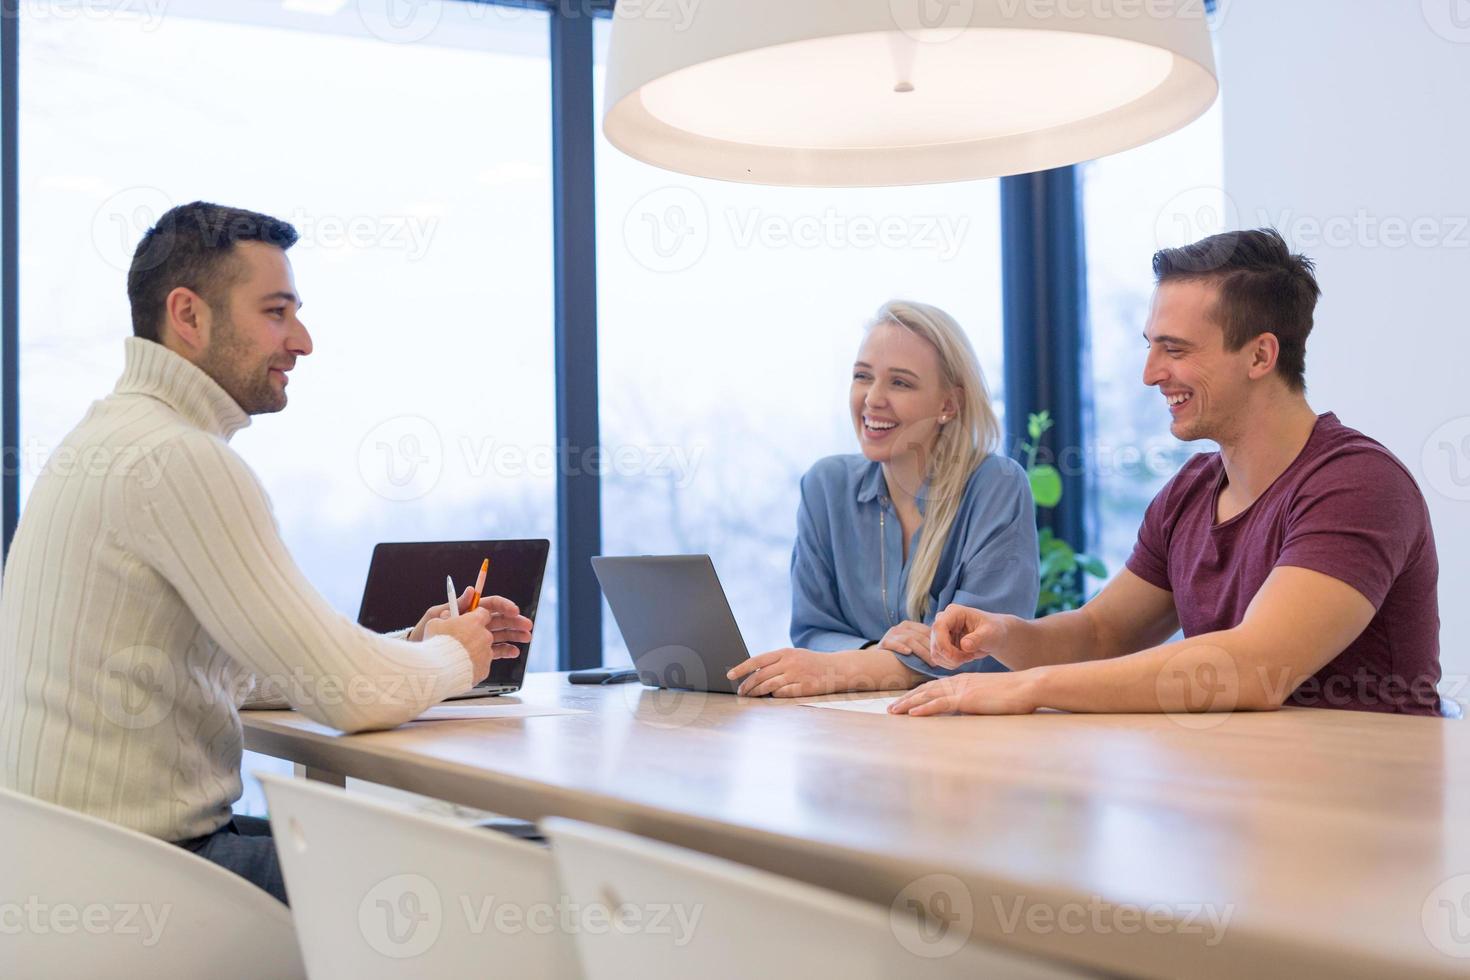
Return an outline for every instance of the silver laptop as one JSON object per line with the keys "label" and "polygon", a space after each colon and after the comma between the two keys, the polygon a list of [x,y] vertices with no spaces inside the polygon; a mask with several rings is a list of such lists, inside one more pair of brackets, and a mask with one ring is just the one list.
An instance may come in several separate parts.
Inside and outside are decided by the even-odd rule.
{"label": "silver laptop", "polygon": [[[544,539],[437,542],[380,543],[374,549],[357,622],[376,632],[388,632],[416,624],[428,608],[446,601],[445,578],[451,575],[458,591],[474,585],[484,558],[491,559],[484,594],[508,597],[534,624],[550,543]],[[532,644],[517,644],[521,652],[518,657],[494,660],[487,678],[476,686],[451,698],[470,698],[513,693],[521,689]]]}
{"label": "silver laptop", "polygon": [[590,560],[642,682],[648,686],[735,694],[737,686],[725,673],[750,655],[708,555],[682,556],[595,557]]}

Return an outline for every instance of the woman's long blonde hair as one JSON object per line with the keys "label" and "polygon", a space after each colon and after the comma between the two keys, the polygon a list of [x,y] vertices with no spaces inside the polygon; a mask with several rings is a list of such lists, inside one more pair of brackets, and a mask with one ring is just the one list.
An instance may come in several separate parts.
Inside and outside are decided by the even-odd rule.
{"label": "woman's long blonde hair", "polygon": [[929,611],[930,592],[943,550],[970,477],[987,456],[999,450],[1000,428],[979,361],[965,333],[951,316],[936,307],[916,302],[896,300],[886,303],[868,326],[868,331],[885,322],[894,322],[930,343],[938,351],[942,384],[956,395],[957,415],[942,426],[923,469],[927,484],[924,490],[925,512],[919,542],[913,556],[905,602],[910,619],[921,622]]}

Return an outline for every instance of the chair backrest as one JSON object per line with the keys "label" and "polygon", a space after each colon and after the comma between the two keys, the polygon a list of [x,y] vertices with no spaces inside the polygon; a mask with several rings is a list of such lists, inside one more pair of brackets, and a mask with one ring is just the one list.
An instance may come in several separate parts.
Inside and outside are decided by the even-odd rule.
{"label": "chair backrest", "polygon": [[1030,958],[970,942],[968,934],[926,939],[915,915],[909,919],[907,909],[891,910],[753,868],[610,829],[561,818],[549,818],[541,824],[552,845],[558,875],[580,923],[576,936],[586,980],[680,980],[691,977],[714,980],[770,976],[868,978],[1052,978],[1076,975]]}
{"label": "chair backrest", "polygon": [[562,903],[548,849],[482,828],[465,827],[313,782],[258,773],[269,805],[270,817],[307,971],[313,980],[485,976],[568,979],[579,976],[572,938],[560,928]]}
{"label": "chair backrest", "polygon": [[5,976],[145,978],[172,977],[305,977],[289,909],[251,882],[179,847],[138,832],[6,789],[0,789],[0,970]]}

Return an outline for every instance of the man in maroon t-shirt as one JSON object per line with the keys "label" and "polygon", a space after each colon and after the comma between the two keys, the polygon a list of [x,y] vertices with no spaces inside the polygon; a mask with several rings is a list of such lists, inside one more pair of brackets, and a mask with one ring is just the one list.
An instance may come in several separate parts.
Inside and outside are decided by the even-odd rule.
{"label": "man in maroon t-shirt", "polygon": [[[1011,668],[1013,673],[963,674],[926,683],[898,701],[891,710],[910,713],[1024,713],[1044,706],[1075,711],[1174,712],[1275,708],[1284,704],[1437,715],[1439,666],[1436,550],[1426,504],[1409,471],[1382,445],[1309,406],[1305,396],[1305,348],[1319,291],[1309,259],[1293,254],[1273,229],[1222,234],[1154,255],[1157,286],[1145,335],[1149,349],[1143,381],[1159,390],[1172,417],[1171,432],[1181,440],[1213,439],[1221,451],[1194,456],[1149,505],[1128,567],[1081,609],[1032,621],[951,605],[935,619],[928,660],[946,668],[989,654]],[[1166,642],[1181,627],[1184,640]]]}

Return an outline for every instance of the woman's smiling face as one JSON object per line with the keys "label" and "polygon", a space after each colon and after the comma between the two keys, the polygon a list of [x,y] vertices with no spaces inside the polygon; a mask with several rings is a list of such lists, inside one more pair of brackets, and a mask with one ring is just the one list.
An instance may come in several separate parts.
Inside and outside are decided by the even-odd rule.
{"label": "woman's smiling face", "polygon": [[956,403],[944,381],[938,351],[927,341],[890,319],[869,329],[853,369],[849,408],[864,457],[876,462],[890,462],[898,455],[927,452],[936,439],[941,422],[953,417]]}

